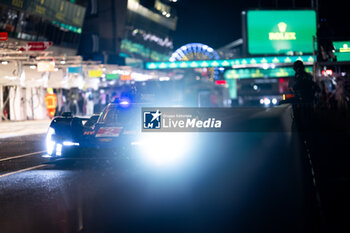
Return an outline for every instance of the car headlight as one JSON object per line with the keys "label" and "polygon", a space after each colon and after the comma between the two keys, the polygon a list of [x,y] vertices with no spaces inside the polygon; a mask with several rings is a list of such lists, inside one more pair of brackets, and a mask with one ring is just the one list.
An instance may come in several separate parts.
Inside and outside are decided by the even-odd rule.
{"label": "car headlight", "polygon": [[55,145],[55,141],[52,138],[52,137],[55,133],[55,132],[54,128],[50,127],[48,130],[46,138],[46,145],[47,153],[50,155],[52,155]]}
{"label": "car headlight", "polygon": [[76,142],[68,141],[64,141],[63,144],[65,146],[79,146],[80,144]]}
{"label": "car headlight", "polygon": [[266,105],[270,105],[271,101],[270,99],[266,98],[264,98],[264,104]]}
{"label": "car headlight", "polygon": [[149,164],[159,166],[163,166],[174,165],[179,163],[184,160],[185,156],[188,151],[190,144],[190,134],[186,133],[144,133],[138,141],[131,144],[139,147],[140,151],[140,155],[143,160]]}

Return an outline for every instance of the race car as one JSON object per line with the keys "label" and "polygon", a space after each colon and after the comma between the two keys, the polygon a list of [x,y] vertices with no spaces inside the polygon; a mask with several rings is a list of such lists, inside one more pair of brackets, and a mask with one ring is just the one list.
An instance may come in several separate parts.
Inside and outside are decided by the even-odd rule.
{"label": "race car", "polygon": [[189,134],[169,133],[142,133],[141,110],[143,104],[129,102],[118,100],[118,101],[108,104],[102,112],[98,115],[94,115],[89,118],[75,117],[70,113],[66,113],[53,119],[48,130],[46,139],[47,153],[51,160],[72,159],[85,159],[89,158],[98,159],[124,158],[126,159],[135,158],[153,163],[157,165],[161,165],[175,162],[184,156],[184,150],[188,148]]}

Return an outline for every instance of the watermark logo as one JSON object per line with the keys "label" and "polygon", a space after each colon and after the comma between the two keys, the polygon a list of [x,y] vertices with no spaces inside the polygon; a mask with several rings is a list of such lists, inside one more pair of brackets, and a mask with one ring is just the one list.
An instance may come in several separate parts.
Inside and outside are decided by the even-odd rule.
{"label": "watermark logo", "polygon": [[204,109],[196,108],[142,108],[142,132],[153,131],[156,129],[157,132],[183,132],[216,131],[222,128],[223,123],[222,120],[223,117],[214,109],[213,111],[209,111]]}
{"label": "watermark logo", "polygon": [[196,133],[201,132],[280,132],[288,132],[291,128],[289,122],[279,121],[272,124],[268,123],[276,117],[276,116],[271,117],[269,113],[256,108],[252,108],[247,111],[247,108],[201,108],[179,107],[142,107],[138,122],[142,132],[162,133],[179,132],[192,132]]}
{"label": "watermark logo", "polygon": [[146,129],[160,129],[161,127],[161,117],[162,113],[158,110],[156,111],[144,111],[143,114],[143,128]]}

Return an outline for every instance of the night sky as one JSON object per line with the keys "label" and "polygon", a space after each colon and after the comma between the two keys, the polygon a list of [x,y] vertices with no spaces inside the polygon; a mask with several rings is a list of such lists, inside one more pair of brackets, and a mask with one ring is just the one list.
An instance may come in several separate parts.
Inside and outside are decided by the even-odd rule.
{"label": "night sky", "polygon": [[[242,34],[242,30],[241,11],[251,9],[276,9],[276,0],[187,0],[179,0],[176,4],[178,15],[178,25],[174,40],[175,49],[184,44],[194,42],[198,42],[206,44],[214,48],[219,48],[237,39],[241,38]],[[347,36],[350,41],[350,15],[348,12],[348,8],[344,6],[344,1],[338,0],[319,0],[319,18],[322,19],[322,25],[328,25],[329,29],[329,35],[336,39],[343,40]],[[296,9],[310,9],[311,5],[311,1],[305,0],[294,0]],[[293,5],[293,0],[278,0],[278,9],[292,9]]]}

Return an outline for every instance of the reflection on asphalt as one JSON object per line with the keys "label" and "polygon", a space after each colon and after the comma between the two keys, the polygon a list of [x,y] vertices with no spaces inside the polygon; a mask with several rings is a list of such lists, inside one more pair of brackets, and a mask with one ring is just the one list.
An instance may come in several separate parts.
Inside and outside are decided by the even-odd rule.
{"label": "reflection on asphalt", "polygon": [[298,162],[295,158],[298,152],[288,133],[211,133],[199,135],[199,149],[189,156],[188,164],[174,170],[147,168],[131,163],[121,165],[112,160],[108,162],[95,162],[71,164],[67,163],[53,164],[41,169],[24,172],[0,178],[0,220],[1,232],[173,232],[222,232],[226,230],[241,232],[256,232],[262,229],[267,232],[302,232],[304,216],[301,189],[298,177]]}

